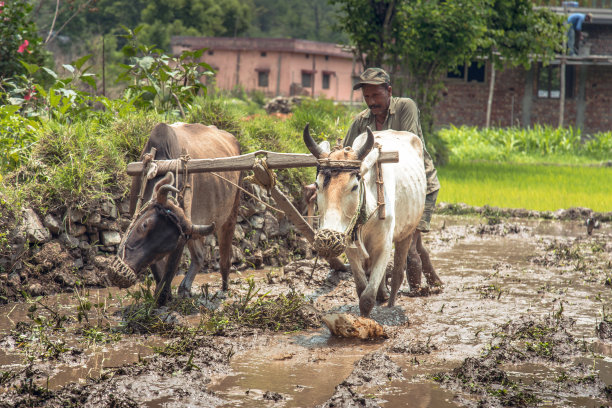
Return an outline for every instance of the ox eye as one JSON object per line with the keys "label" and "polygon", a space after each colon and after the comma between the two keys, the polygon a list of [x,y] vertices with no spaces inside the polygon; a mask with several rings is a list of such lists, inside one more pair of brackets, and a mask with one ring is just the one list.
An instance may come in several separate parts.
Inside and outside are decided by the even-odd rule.
{"label": "ox eye", "polygon": [[318,191],[319,187],[318,183],[314,183],[315,185],[315,187]]}
{"label": "ox eye", "polygon": [[351,191],[356,191],[358,189],[358,185],[354,185]]}

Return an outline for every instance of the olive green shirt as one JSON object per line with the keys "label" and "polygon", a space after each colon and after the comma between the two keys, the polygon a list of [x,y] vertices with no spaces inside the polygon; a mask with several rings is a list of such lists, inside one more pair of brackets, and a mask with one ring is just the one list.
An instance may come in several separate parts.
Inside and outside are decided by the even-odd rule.
{"label": "olive green shirt", "polygon": [[[419,120],[419,112],[415,102],[409,98],[392,97],[390,103],[388,114],[382,127],[382,130],[391,129],[401,131],[408,131],[417,135],[423,143],[423,148],[424,166],[426,174],[427,184],[427,194],[439,190],[440,186],[432,159],[426,148]],[[358,136],[366,131],[368,125],[373,131],[376,130],[375,116],[371,114],[370,109],[366,109],[358,114],[353,121],[343,142],[343,146],[352,146],[353,142]]]}

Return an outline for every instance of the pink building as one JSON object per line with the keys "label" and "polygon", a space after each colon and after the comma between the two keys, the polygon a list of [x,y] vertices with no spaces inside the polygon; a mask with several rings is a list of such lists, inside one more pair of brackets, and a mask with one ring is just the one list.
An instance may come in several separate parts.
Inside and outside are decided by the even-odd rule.
{"label": "pink building", "polygon": [[247,91],[260,90],[268,96],[279,96],[306,95],[318,97],[322,96],[339,101],[352,101],[356,98],[362,98],[352,90],[353,78],[359,75],[362,71],[361,65],[353,58],[353,54],[340,45],[297,39],[197,37],[177,36],[171,40],[172,52],[176,55],[186,49],[191,50],[208,48],[202,58],[216,70],[215,84],[219,89],[228,90],[240,86]]}

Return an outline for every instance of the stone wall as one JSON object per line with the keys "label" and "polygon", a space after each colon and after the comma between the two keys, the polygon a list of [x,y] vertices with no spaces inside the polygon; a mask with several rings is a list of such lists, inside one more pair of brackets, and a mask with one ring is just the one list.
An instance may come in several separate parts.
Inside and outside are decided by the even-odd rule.
{"label": "stone wall", "polygon": [[[115,255],[123,233],[130,224],[129,205],[127,201],[109,201],[100,202],[92,211],[68,210],[57,213],[42,214],[31,209],[24,209],[16,221],[17,225],[8,238],[8,249],[0,259],[0,297],[18,293],[23,288],[32,295],[46,294],[64,290],[78,284],[89,286],[108,286],[109,282],[106,276],[105,265],[109,258]],[[284,265],[292,260],[312,257],[310,246],[306,239],[299,235],[292,224],[284,217],[266,207],[263,203],[243,194],[232,247],[232,267],[236,270]],[[212,235],[206,238],[206,267],[202,272],[219,270],[219,252],[216,237]],[[247,189],[271,206],[276,204],[258,186],[245,183]],[[188,257],[187,249],[184,256]]]}

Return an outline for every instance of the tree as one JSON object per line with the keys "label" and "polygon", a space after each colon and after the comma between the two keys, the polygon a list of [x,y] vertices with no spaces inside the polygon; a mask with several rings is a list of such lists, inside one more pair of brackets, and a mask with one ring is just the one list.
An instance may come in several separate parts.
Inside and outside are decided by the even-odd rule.
{"label": "tree", "polygon": [[380,67],[390,62],[389,58],[397,53],[400,37],[400,28],[402,20],[397,18],[398,11],[405,0],[330,0],[330,3],[338,8],[337,16],[338,26],[347,33],[351,43],[357,47],[357,55],[364,67]]}
{"label": "tree", "polygon": [[418,0],[414,1],[402,1],[398,6],[398,42],[396,54],[390,61],[402,68],[398,79],[404,82],[410,96],[416,100],[421,112],[421,124],[424,132],[429,134],[433,133],[434,119],[433,112],[440,99],[441,91],[444,87],[444,79],[448,71],[471,60],[485,39],[486,29],[486,3],[482,0],[457,0],[453,1],[435,0]]}
{"label": "tree", "polygon": [[36,26],[29,16],[32,8],[28,1],[23,0],[0,1],[0,79],[12,77],[16,75],[25,73],[26,71],[19,61],[22,60],[26,62],[37,64],[42,64],[44,59],[44,55],[41,44],[41,39],[38,35]]}
{"label": "tree", "polygon": [[307,2],[302,0],[253,0],[253,15],[252,26],[246,34],[253,37],[271,37],[294,38],[331,42],[339,42],[346,39],[343,32],[335,29],[335,11],[337,7],[331,4],[326,0],[312,0]]}
{"label": "tree", "polygon": [[433,113],[444,85],[444,79],[448,71],[478,58],[492,58],[498,63],[525,64],[535,54],[542,58],[550,58],[555,52],[562,30],[554,16],[545,10],[534,10],[529,0],[329,0],[340,8],[339,26],[346,31],[365,67],[374,66],[386,66],[392,75],[394,91],[407,94],[418,103],[421,113],[421,122],[424,133],[432,133],[434,122]]}
{"label": "tree", "polygon": [[486,127],[490,126],[491,109],[495,84],[495,72],[503,69],[523,65],[526,69],[535,60],[540,60],[547,64],[562,48],[564,32],[563,27],[563,17],[555,14],[547,9],[534,9],[531,0],[493,0],[487,20],[487,35],[481,54],[491,62],[491,76],[489,94],[487,102]]}

